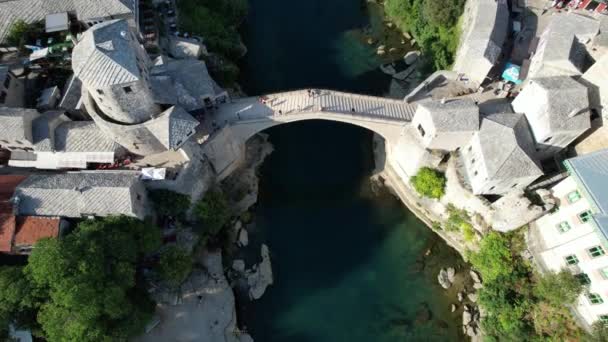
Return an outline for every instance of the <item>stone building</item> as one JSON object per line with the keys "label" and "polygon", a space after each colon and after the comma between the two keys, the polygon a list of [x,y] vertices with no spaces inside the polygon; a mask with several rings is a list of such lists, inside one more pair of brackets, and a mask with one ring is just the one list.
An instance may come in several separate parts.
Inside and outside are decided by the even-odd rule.
{"label": "stone building", "polygon": [[25,87],[23,79],[18,77],[11,71],[11,67],[8,65],[0,65],[0,106],[17,107],[21,107],[25,104],[24,97]]}
{"label": "stone building", "polygon": [[530,129],[524,115],[509,113],[493,114],[483,117],[480,130],[474,135],[469,144],[461,148],[459,152],[462,176],[474,194],[479,195],[502,195],[516,189],[523,189],[543,174],[538,162],[534,158],[535,152],[533,139],[530,133]]}
{"label": "stone building", "polygon": [[11,151],[10,166],[21,167],[30,167],[43,169],[77,168],[86,169],[89,163],[114,163],[115,159],[124,153],[123,148],[107,137],[92,121],[83,121],[75,122],[66,117],[62,111],[51,111],[40,114],[35,110],[31,109],[0,107],[0,129],[4,132],[0,140],[0,146]]}
{"label": "stone building", "polygon": [[457,72],[465,74],[474,85],[478,86],[482,84],[490,71],[498,61],[502,52],[503,45],[507,36],[509,29],[509,10],[506,0],[471,0],[466,2],[461,25],[463,31],[461,40],[457,55],[452,69]]}
{"label": "stone building", "polygon": [[536,143],[537,156],[541,159],[550,158],[567,146],[591,127],[589,109],[588,88],[568,76],[555,76],[532,79],[512,103],[513,109],[519,113],[524,113],[528,121]]}
{"label": "stone building", "polygon": [[576,13],[561,13],[553,15],[549,24],[542,34],[533,56],[532,56],[528,73],[528,78],[532,78],[558,76],[573,76],[582,74],[586,65],[586,47],[599,32],[600,23],[595,19]]}
{"label": "stone building", "polygon": [[536,262],[542,270],[556,272],[565,269],[573,273],[586,287],[574,307],[581,321],[588,327],[597,320],[608,322],[608,250],[607,240],[608,236],[608,183],[608,149],[592,153],[567,160],[565,164],[570,176],[552,187],[550,191],[559,206],[555,210],[530,224],[528,244]]}
{"label": "stone building", "polygon": [[467,144],[471,139],[474,133],[479,130],[479,110],[476,104],[470,99],[457,99],[459,100],[441,101],[428,101],[419,103],[412,121],[412,126],[416,128],[418,135],[422,142],[425,148],[436,150],[453,151]]}
{"label": "stone building", "polygon": [[81,172],[71,172],[60,174],[38,174],[30,175],[16,187],[12,200],[17,215],[30,216],[42,216],[76,218],[95,216],[125,215],[142,219],[148,214],[146,189],[138,177],[137,172],[116,171],[90,172],[85,171]]}
{"label": "stone building", "polygon": [[151,62],[134,32],[124,20],[112,20],[94,26],[83,34],[82,38],[73,50],[72,64],[75,76],[82,80],[83,102],[86,110],[100,128],[115,141],[133,153],[140,155],[146,155],[163,152],[169,149],[177,149],[191,136],[195,133],[195,128],[199,125],[198,121],[180,107],[156,103],[150,76]]}

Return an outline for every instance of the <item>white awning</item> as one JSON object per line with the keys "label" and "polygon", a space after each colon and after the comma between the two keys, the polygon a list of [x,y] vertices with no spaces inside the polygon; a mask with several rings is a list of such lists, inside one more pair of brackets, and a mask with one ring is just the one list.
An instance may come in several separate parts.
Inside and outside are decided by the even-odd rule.
{"label": "white awning", "polygon": [[144,180],[164,180],[166,175],[166,168],[142,168],[141,173],[141,178]]}

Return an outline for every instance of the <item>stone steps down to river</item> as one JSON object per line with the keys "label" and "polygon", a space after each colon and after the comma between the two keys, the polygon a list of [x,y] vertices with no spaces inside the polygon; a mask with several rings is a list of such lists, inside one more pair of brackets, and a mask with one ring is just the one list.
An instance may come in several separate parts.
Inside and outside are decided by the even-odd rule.
{"label": "stone steps down to river", "polygon": [[386,121],[410,122],[415,112],[416,105],[405,103],[404,101],[371,96],[359,95],[327,90],[301,90],[289,92],[272,94],[266,96],[237,99],[230,103],[222,105],[216,112],[214,116],[215,120],[221,122],[227,121],[232,122],[266,119],[272,119],[288,115],[307,114],[323,112],[330,114],[357,116]]}

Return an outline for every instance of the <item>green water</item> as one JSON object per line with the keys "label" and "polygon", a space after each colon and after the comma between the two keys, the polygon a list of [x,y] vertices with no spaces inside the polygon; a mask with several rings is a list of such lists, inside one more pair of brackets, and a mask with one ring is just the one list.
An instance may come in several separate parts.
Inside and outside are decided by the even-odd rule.
{"label": "green water", "polygon": [[[259,244],[266,243],[270,248],[275,282],[259,301],[239,300],[239,319],[257,342],[316,342],[461,341],[460,313],[450,313],[449,306],[454,301],[437,283],[436,277],[440,267],[460,266],[462,259],[418,220],[394,197],[385,191],[375,192],[369,180],[373,169],[372,132],[354,126],[326,121],[308,121],[279,126],[266,131],[275,150],[260,169],[260,197],[250,231],[249,266],[259,258]],[[250,95],[298,88],[321,87],[378,95],[386,92],[391,78],[377,70],[378,61],[374,48],[357,38],[358,30],[371,24],[364,2],[349,0],[251,0],[251,14],[244,28],[244,39],[250,52],[242,62],[243,75],[241,83]]]}

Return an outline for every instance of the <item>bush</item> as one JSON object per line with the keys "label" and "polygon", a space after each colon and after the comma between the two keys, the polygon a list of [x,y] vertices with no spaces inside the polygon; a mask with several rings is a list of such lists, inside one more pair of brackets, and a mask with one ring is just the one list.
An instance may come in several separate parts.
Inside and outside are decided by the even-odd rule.
{"label": "bush", "polygon": [[470,242],[474,240],[475,236],[475,234],[473,226],[469,223],[465,222],[462,226],[462,231],[463,237],[466,242]]}
{"label": "bush", "polygon": [[418,193],[423,196],[431,198],[439,199],[444,195],[446,179],[442,172],[426,167],[420,169],[416,175],[411,177],[410,181]]}
{"label": "bush", "polygon": [[202,224],[202,232],[201,230],[202,236],[215,237],[219,234],[221,230],[228,222],[230,218],[230,212],[227,200],[222,192],[218,190],[209,190],[199,202],[197,202],[194,208],[194,214]]}
{"label": "bush", "polygon": [[174,245],[164,250],[161,254],[159,264],[159,270],[162,278],[172,286],[179,286],[188,276],[191,272],[193,263],[191,255],[186,251]]}
{"label": "bush", "polygon": [[577,278],[573,274],[566,270],[563,270],[558,273],[549,273],[537,276],[538,280],[533,292],[538,298],[551,304],[557,306],[565,304],[573,304],[583,289],[583,286]]}
{"label": "bush", "polygon": [[151,190],[149,194],[157,213],[162,216],[170,216],[181,220],[185,219],[186,214],[190,206],[190,197],[186,195],[163,189]]}

